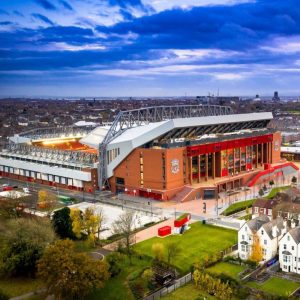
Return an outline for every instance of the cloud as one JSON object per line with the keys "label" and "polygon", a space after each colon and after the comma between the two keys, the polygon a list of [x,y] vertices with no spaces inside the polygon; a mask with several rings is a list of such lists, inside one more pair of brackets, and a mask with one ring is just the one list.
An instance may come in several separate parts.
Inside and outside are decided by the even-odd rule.
{"label": "cloud", "polygon": [[34,18],[45,23],[49,25],[54,25],[54,22],[53,22],[48,18],[45,16],[41,14],[36,13],[32,13],[34,14],[31,14]]}
{"label": "cloud", "polygon": [[55,10],[57,9],[55,5],[53,5],[50,1],[46,0],[34,0],[36,3],[42,7],[47,10]]}
{"label": "cloud", "polygon": [[0,15],[8,15],[10,14],[6,11],[0,8]]}
{"label": "cloud", "polygon": [[299,53],[300,51],[300,35],[294,35],[296,36],[282,37],[277,37],[269,42],[268,45],[265,45],[261,46],[261,49],[266,50],[270,52],[279,53],[290,54]]}
{"label": "cloud", "polygon": [[63,0],[59,0],[59,3],[62,4],[63,7],[68,10],[73,11],[74,9],[73,8],[67,1]]}

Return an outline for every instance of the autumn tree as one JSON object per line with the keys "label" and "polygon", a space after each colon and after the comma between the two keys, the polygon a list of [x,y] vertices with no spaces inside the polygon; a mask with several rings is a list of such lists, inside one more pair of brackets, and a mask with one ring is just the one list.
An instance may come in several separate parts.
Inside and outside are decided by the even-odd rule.
{"label": "autumn tree", "polygon": [[152,246],[152,250],[155,260],[159,261],[159,262],[163,261],[164,255],[164,250],[165,252],[164,245],[161,243],[154,243]]}
{"label": "autumn tree", "polygon": [[260,262],[262,260],[263,256],[262,248],[260,244],[259,237],[257,233],[256,232],[253,236],[253,241],[251,254],[250,259],[256,262]]}
{"label": "autumn tree", "polygon": [[83,225],[82,216],[82,212],[77,208],[73,208],[75,209],[71,209],[70,214],[70,215],[72,222],[72,230],[76,238],[80,239],[82,236]]}
{"label": "autumn tree", "polygon": [[180,249],[179,243],[178,243],[174,241],[170,241],[166,243],[167,261],[168,266],[170,266],[172,261],[178,256],[180,255],[181,247]]}
{"label": "autumn tree", "polygon": [[1,235],[0,271],[6,275],[13,276],[34,276],[36,269],[36,262],[41,256],[46,246],[50,243],[54,241],[56,237],[50,222],[48,219],[42,219],[38,220],[33,218],[29,219],[20,218],[20,219],[11,220],[7,225],[6,229],[2,236]]}
{"label": "autumn tree", "polygon": [[42,257],[38,263],[38,275],[45,283],[48,289],[48,294],[54,294],[56,299],[84,299],[85,296],[95,288],[99,288],[103,287],[105,282],[109,276],[107,264],[104,261],[94,260],[84,253],[77,253],[74,248],[74,243],[69,240],[60,240],[50,245],[46,249]]}
{"label": "autumn tree", "polygon": [[122,237],[121,241],[126,250],[126,253],[129,259],[130,263],[131,266],[132,262],[132,254],[131,245],[134,241],[134,218],[135,214],[129,211],[119,216],[118,220],[114,222],[112,227],[114,234],[118,234]]}
{"label": "autumn tree", "polygon": [[101,230],[102,225],[103,221],[103,214],[101,211],[98,215],[93,208],[88,208],[83,212],[76,208],[77,209],[71,209],[70,215],[72,222],[72,228],[73,232],[78,239],[82,238],[82,234],[86,234],[88,238],[88,242],[89,240],[94,247],[95,245],[95,238],[97,233],[99,237],[99,233]]}
{"label": "autumn tree", "polygon": [[42,208],[47,209],[49,213],[51,213],[57,203],[57,196],[45,190],[40,190],[38,193],[38,207]]}

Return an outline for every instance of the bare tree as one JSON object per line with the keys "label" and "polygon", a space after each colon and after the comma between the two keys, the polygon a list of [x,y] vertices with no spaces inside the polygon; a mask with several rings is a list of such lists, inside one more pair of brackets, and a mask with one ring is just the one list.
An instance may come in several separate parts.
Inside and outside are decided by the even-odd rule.
{"label": "bare tree", "polygon": [[177,243],[174,241],[169,241],[165,246],[167,253],[167,262],[168,266],[170,266],[172,261],[180,254],[181,249],[179,245],[179,243]]}
{"label": "bare tree", "polygon": [[135,213],[131,212],[128,211],[121,215],[120,216],[114,223],[112,227],[114,234],[118,234],[122,237],[122,241],[124,246],[131,265],[132,263],[132,256],[131,245],[134,241],[134,219]]}

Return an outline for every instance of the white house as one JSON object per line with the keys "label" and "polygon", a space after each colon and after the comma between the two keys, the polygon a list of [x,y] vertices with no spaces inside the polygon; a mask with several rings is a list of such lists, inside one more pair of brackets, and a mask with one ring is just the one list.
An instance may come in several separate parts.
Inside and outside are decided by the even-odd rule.
{"label": "white house", "polygon": [[291,272],[295,273],[300,274],[300,226],[294,227],[293,223],[292,222],[292,227],[293,227],[281,240],[279,244],[279,258],[280,268],[285,272]]}
{"label": "white house", "polygon": [[245,223],[240,229],[238,233],[238,251],[240,258],[246,260],[250,258],[252,254],[253,240],[255,233],[259,240],[260,245],[262,249],[263,259],[265,261],[272,259],[277,253],[279,242],[282,238],[286,232],[287,224],[282,218],[278,218],[274,220],[270,221],[266,215],[262,215]]}
{"label": "white house", "polygon": [[239,257],[242,259],[246,260],[250,258],[252,251],[253,240],[253,236],[262,226],[264,224],[269,222],[269,218],[265,215],[262,215],[249,221],[244,223],[241,227],[238,232],[238,249]]}

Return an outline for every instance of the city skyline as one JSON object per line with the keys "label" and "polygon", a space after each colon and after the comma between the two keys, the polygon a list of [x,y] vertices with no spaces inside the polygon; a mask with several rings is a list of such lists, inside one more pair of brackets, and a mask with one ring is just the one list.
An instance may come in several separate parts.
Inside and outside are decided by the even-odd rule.
{"label": "city skyline", "polygon": [[296,10],[297,1],[293,0],[281,1],[277,0],[239,1],[233,0],[175,1],[159,0],[155,1],[145,0],[120,1],[42,0],[13,1],[3,0],[0,5],[0,96],[51,96],[55,97],[86,96],[108,97],[119,96],[191,96],[212,94],[229,95],[272,95],[275,90],[281,95],[299,95],[298,76],[300,69],[300,12]]}

